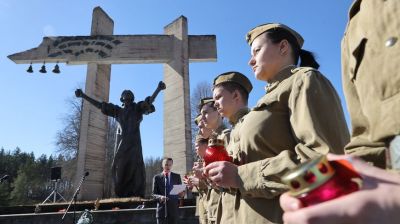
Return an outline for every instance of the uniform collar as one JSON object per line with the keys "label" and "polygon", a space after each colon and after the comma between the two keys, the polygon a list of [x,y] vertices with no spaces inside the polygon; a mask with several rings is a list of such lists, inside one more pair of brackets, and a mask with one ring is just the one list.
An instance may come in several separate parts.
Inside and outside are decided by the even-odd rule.
{"label": "uniform collar", "polygon": [[249,112],[249,108],[247,107],[239,109],[234,115],[233,115],[231,119],[229,119],[229,121],[231,125],[235,125],[239,120],[240,119],[244,116]]}
{"label": "uniform collar", "polygon": [[218,134],[222,133],[222,131],[226,129],[225,124],[224,126],[223,122],[221,122],[220,126],[212,132],[216,135],[220,135]]}
{"label": "uniform collar", "polygon": [[220,126],[214,130],[213,130],[208,139],[217,139],[218,137],[226,128],[223,122],[221,122]]}
{"label": "uniform collar", "polygon": [[271,79],[265,88],[265,90],[267,93],[270,92],[277,87],[280,82],[285,79],[291,76],[292,74],[292,69],[296,68],[296,66],[294,65],[290,65],[285,67],[274,76],[273,79]]}

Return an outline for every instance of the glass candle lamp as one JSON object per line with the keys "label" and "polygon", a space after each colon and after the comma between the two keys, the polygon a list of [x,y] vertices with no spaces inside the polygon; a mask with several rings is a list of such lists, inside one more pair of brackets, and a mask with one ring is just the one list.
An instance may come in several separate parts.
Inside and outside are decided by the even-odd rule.
{"label": "glass candle lamp", "polygon": [[232,162],[232,159],[228,154],[224,146],[224,141],[220,139],[210,139],[208,144],[208,148],[206,149],[205,154],[203,158],[205,163],[205,165],[207,165],[213,162],[220,161],[227,161]]}
{"label": "glass candle lamp", "polygon": [[290,171],[282,177],[282,181],[289,186],[291,195],[299,199],[305,207],[309,206],[333,199],[353,192],[359,190],[359,184],[352,179],[361,177],[353,170],[351,165],[346,161],[342,160],[342,162],[334,161],[328,161],[325,155],[318,158],[299,165],[298,167]]}

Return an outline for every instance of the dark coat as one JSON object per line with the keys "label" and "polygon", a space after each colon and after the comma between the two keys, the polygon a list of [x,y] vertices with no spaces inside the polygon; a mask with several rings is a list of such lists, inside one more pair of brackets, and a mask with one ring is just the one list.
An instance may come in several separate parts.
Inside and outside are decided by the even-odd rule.
{"label": "dark coat", "polygon": [[[167,192],[165,187],[166,185],[165,181],[165,177],[163,173],[158,174],[153,177],[153,184],[152,193],[157,199],[157,195],[165,195],[169,198],[167,201],[167,211],[168,223],[175,223],[177,222],[173,220],[177,220],[178,216],[178,210],[179,200],[178,195],[169,195],[169,193],[174,185],[178,185],[182,183],[180,175],[172,172],[170,172],[170,176],[171,176],[169,187],[167,185]],[[157,204],[157,208],[156,217],[161,219],[165,217],[165,203],[159,201]]]}

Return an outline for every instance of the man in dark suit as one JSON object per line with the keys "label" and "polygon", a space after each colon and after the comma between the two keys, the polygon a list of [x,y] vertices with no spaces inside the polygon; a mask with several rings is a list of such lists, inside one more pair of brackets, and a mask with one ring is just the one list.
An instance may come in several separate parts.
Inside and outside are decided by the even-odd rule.
{"label": "man in dark suit", "polygon": [[153,188],[152,193],[155,198],[158,199],[156,216],[158,224],[177,224],[178,214],[179,197],[184,195],[184,191],[177,195],[169,195],[174,185],[178,185],[182,183],[180,175],[176,173],[170,172],[173,164],[173,158],[163,158],[162,164],[163,172],[154,176],[153,179]]}

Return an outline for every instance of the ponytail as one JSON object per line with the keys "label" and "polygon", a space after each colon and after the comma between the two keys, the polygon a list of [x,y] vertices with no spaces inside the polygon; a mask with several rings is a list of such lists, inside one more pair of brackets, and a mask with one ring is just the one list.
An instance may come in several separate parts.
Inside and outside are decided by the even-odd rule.
{"label": "ponytail", "polygon": [[293,51],[293,55],[294,63],[297,65],[300,58],[300,66],[305,67],[312,67],[318,70],[319,66],[319,65],[315,59],[313,53],[309,51],[301,49],[301,47],[294,36],[287,30],[283,28],[278,27],[267,31],[265,32],[267,36],[271,41],[272,43],[277,44],[281,42],[282,40],[286,39],[291,46]]}
{"label": "ponytail", "polygon": [[320,67],[320,66],[315,59],[315,58],[312,52],[306,50],[300,49],[299,55],[300,59],[300,66],[303,67],[311,67],[317,69]]}

